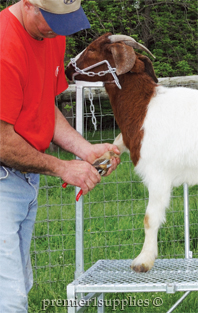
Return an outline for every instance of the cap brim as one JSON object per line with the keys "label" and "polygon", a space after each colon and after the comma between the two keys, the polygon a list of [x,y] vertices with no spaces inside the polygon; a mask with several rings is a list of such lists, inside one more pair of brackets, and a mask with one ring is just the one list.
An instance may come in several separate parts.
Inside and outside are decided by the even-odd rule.
{"label": "cap brim", "polygon": [[84,29],[90,28],[90,24],[81,6],[78,10],[70,13],[64,14],[56,14],[45,11],[40,8],[40,10],[45,20],[50,27],[56,34],[65,36],[70,35]]}

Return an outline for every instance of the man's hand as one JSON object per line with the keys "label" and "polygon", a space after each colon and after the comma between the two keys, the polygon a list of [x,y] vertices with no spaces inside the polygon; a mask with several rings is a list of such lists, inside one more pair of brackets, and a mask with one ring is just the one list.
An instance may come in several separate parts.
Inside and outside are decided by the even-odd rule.
{"label": "man's hand", "polygon": [[72,185],[77,186],[82,189],[83,195],[87,194],[90,191],[100,182],[101,178],[100,174],[98,172],[92,165],[87,162],[78,160],[74,160],[70,161],[62,161],[62,173],[61,178],[67,183]]}
{"label": "man's hand", "polygon": [[[93,164],[95,160],[103,156],[107,152],[112,151],[119,156],[120,152],[116,145],[106,143],[104,144],[97,144],[93,145],[86,140],[72,127],[69,124],[57,107],[56,108],[56,119],[54,135],[53,140],[55,144],[59,146],[63,149],[71,152],[76,155],[83,160],[89,162],[87,163]],[[107,175],[111,174],[113,170],[115,170],[117,166],[120,162],[119,158],[112,157],[111,162],[112,166],[109,169]]]}

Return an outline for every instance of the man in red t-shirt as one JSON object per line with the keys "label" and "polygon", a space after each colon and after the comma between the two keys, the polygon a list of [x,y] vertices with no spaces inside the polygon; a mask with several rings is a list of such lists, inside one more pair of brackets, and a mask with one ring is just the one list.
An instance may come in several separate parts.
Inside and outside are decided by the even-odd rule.
{"label": "man in red t-shirt", "polygon": [[[91,165],[95,159],[101,156],[107,151],[112,150],[119,155],[117,147],[110,144],[93,145],[88,142],[72,128],[55,105],[55,97],[68,87],[65,77],[64,70],[65,36],[90,27],[89,23],[80,4],[80,0],[67,1],[59,0],[44,1],[40,0],[22,0],[4,10],[0,14],[1,27],[0,31],[1,53],[0,81],[1,89],[0,125],[1,129],[0,144],[0,260],[0,312],[27,312],[27,295],[32,285],[32,277],[29,253],[32,231],[35,220],[37,208],[37,197],[39,181],[39,173],[60,177],[65,182],[80,187],[84,194],[93,189],[100,180],[100,176],[95,168]],[[44,153],[51,141],[64,149],[73,153],[83,160],[64,161]],[[109,170],[108,175],[115,169],[120,160],[112,160],[112,166]]]}

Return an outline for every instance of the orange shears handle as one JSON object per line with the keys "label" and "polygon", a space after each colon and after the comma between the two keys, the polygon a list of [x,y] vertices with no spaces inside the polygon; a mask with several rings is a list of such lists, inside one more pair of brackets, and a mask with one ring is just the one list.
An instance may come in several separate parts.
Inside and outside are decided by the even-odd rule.
{"label": "orange shears handle", "polygon": [[[82,189],[81,189],[77,195],[76,198],[77,203],[78,202],[83,192]],[[66,188],[68,184],[65,182],[62,184],[63,189],[64,188]]]}

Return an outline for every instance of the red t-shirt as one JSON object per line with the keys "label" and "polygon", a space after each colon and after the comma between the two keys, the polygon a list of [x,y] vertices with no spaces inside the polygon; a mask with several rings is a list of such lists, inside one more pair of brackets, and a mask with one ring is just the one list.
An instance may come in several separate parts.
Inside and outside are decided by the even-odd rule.
{"label": "red t-shirt", "polygon": [[18,20],[7,8],[0,13],[0,44],[1,48],[0,55],[1,62],[0,63],[0,119],[14,125],[14,130],[39,151],[44,152],[48,147],[53,137],[55,121],[55,96],[64,91],[68,86],[64,72],[64,61],[65,45],[66,41],[64,36],[58,36],[52,39],[45,39],[41,41],[36,40],[27,33]]}

